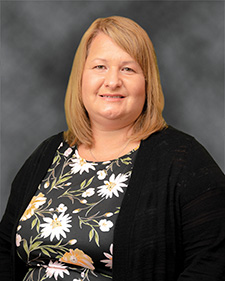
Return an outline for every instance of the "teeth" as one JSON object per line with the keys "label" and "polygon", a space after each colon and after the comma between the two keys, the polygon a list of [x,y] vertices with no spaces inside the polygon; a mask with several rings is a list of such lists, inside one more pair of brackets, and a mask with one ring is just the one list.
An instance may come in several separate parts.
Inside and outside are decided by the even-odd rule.
{"label": "teeth", "polygon": [[111,98],[124,98],[121,96],[107,96],[103,95],[102,97]]}

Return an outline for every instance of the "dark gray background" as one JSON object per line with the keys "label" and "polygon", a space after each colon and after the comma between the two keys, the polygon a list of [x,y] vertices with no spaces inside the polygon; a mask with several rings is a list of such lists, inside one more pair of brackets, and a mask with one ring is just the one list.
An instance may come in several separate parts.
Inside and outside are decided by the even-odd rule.
{"label": "dark gray background", "polygon": [[11,1],[7,2],[1,1],[1,145],[1,196],[0,217],[4,211],[10,188],[10,184],[16,173],[26,159],[41,141],[55,133],[66,129],[64,113],[64,97],[74,54],[82,35],[95,18],[113,15],[119,15],[131,18],[138,22],[150,35],[156,50],[166,103],[164,115],[168,123],[196,137],[207,149],[224,171],[224,22],[224,3],[215,1],[188,2],[168,1],[48,1]]}

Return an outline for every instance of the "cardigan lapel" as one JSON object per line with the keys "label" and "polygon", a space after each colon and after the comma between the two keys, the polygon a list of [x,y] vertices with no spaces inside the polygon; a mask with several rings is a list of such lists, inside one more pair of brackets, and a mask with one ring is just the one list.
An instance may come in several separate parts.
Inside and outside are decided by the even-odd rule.
{"label": "cardigan lapel", "polygon": [[[117,219],[114,231],[114,242],[113,265],[113,281],[129,280],[129,271],[130,273],[129,262],[130,258],[129,253],[130,244],[132,232],[133,221],[137,210],[136,206],[137,206],[145,178],[146,174],[149,172],[151,165],[151,153],[159,140],[159,136],[163,135],[162,132],[156,132],[147,139],[141,142],[136,158],[133,169],[131,178],[121,206],[120,212]],[[148,163],[150,163],[146,166],[142,165]]]}

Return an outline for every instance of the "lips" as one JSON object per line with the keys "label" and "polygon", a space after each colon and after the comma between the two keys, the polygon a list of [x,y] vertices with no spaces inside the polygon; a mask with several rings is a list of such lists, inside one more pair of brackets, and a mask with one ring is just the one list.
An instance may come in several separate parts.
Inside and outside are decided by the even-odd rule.
{"label": "lips", "polygon": [[125,97],[122,95],[109,95],[105,94],[107,95],[100,95],[100,97],[106,98],[110,98],[121,99]]}

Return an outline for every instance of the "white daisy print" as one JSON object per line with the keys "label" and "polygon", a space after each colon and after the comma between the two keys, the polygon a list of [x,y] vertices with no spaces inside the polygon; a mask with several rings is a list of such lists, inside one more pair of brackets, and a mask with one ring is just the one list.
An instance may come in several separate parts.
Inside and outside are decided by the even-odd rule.
{"label": "white daisy print", "polygon": [[82,193],[82,197],[87,198],[85,197],[90,197],[95,194],[95,189],[94,188],[90,188],[88,189],[84,192]]}
{"label": "white daisy print", "polygon": [[71,239],[69,242],[70,245],[73,245],[77,243],[77,240],[75,239]]}
{"label": "white daisy print", "polygon": [[52,278],[50,277],[54,276],[55,280],[58,280],[58,276],[61,276],[59,277],[64,278],[64,274],[70,275],[69,271],[66,268],[68,267],[66,266],[61,263],[57,261],[53,262],[52,263],[51,259],[48,265],[49,266],[45,266],[46,268],[46,275],[48,278]]}
{"label": "white daisy print", "polygon": [[79,172],[80,174],[81,175],[84,171],[88,173],[89,171],[89,169],[95,170],[95,169],[94,165],[98,165],[95,163],[88,163],[85,159],[81,158],[76,149],[74,156],[76,157],[71,159],[73,163],[74,164],[70,164],[71,168],[72,166],[71,172],[75,174]]}
{"label": "white daisy print", "polygon": [[62,141],[58,147],[58,150],[63,146],[63,142]]}
{"label": "white daisy print", "polygon": [[67,209],[67,205],[66,207],[62,202],[58,207],[57,210],[58,212],[65,213],[68,208]]}
{"label": "white daisy print", "polygon": [[46,237],[50,236],[50,240],[51,242],[54,238],[55,236],[58,240],[60,239],[60,235],[66,238],[66,233],[64,232],[69,232],[70,230],[68,229],[72,226],[68,223],[71,222],[71,216],[68,215],[70,214],[64,215],[64,213],[61,213],[58,217],[55,213],[53,216],[53,218],[47,217],[46,217],[42,219],[46,222],[42,224],[39,226],[43,228],[41,231],[41,237],[47,238]]}
{"label": "white daisy print", "polygon": [[109,220],[103,219],[102,218],[99,222],[99,226],[101,231],[104,232],[108,232],[110,229],[111,228],[113,227],[113,222]]}
{"label": "white daisy print", "polygon": [[113,213],[112,212],[108,212],[104,214],[105,217],[109,217],[113,216]]}
{"label": "white daisy print", "polygon": [[23,227],[20,225],[18,225],[17,230],[18,231]]}
{"label": "white daisy print", "polygon": [[97,172],[98,178],[100,180],[106,179],[105,178],[107,174],[106,170],[101,170]]}
{"label": "white daisy print", "polygon": [[123,193],[124,192],[122,188],[123,187],[128,187],[126,186],[128,185],[123,182],[127,181],[127,176],[123,174],[119,173],[116,178],[115,175],[116,174],[112,174],[109,179],[109,181],[105,180],[104,183],[104,185],[98,187],[99,190],[97,191],[100,196],[105,197],[105,199],[110,198],[114,195],[117,197],[119,197],[119,191]]}
{"label": "white daisy print", "polygon": [[44,185],[44,188],[48,188],[50,184],[48,180]]}

